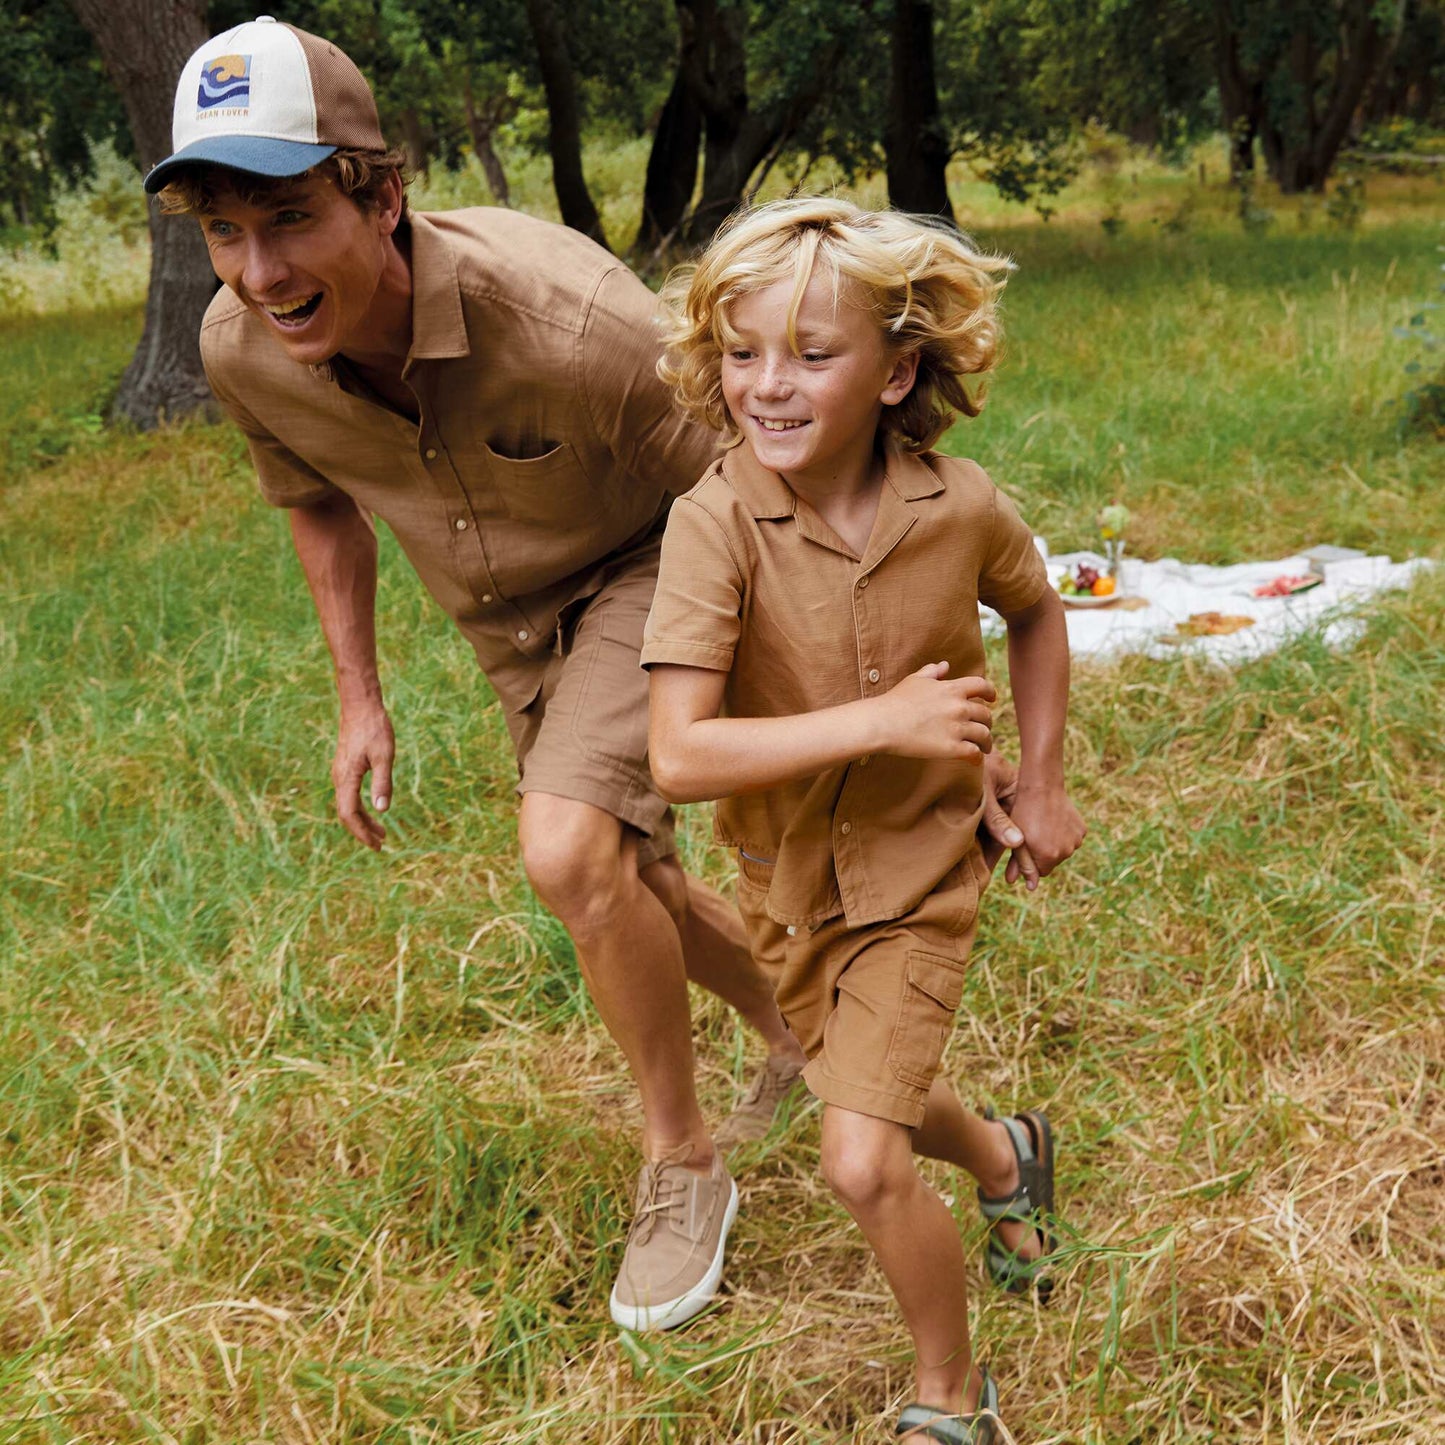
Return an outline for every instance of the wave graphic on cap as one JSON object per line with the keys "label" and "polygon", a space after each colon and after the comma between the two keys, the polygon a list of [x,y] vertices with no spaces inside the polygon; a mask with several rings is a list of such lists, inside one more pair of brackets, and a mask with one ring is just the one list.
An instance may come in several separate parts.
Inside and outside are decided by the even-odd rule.
{"label": "wave graphic on cap", "polygon": [[197,104],[201,110],[224,106],[232,107],[250,102],[250,55],[232,54],[214,58],[205,62],[201,70]]}

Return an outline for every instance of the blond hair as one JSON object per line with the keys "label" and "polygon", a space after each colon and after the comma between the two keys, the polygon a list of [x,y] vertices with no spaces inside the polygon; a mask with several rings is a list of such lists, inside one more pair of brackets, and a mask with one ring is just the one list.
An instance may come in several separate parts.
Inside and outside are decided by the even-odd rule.
{"label": "blond hair", "polygon": [[773,202],[734,213],[696,263],[673,270],[660,296],[664,350],[656,369],[685,413],[734,439],[736,434],[724,402],[721,383],[722,354],[734,340],[727,310],[733,301],[784,280],[794,284],[787,334],[797,353],[796,322],[807,287],[816,273],[830,278],[836,304],[848,282],[849,301],[864,306],[878,324],[891,351],[918,354],[917,379],[905,400],[885,408],[879,425],[913,452],[928,449],[960,413],[977,416],[983,401],[981,389],[971,392],[964,378],[987,372],[996,360],[1001,338],[996,303],[1012,262],[976,250],[968,238],[937,220],[887,211],[869,211],[837,198],[805,198]]}

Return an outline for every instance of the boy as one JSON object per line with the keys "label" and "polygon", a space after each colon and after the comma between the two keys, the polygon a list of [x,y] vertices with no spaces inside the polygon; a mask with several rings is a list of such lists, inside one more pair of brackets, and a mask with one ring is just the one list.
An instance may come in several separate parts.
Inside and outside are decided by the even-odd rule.
{"label": "boy", "polygon": [[686,415],[724,430],[733,446],[673,508],[641,659],[651,673],[650,765],[661,792],[674,801],[718,798],[718,837],[739,850],[739,898],[755,956],[771,969],[779,1006],[809,1056],[805,1081],[824,1102],[822,1172],[873,1246],[915,1342],[917,1397],[898,1422],[902,1438],[982,1444],[995,1439],[997,1391],[969,1350],[962,1248],[948,1209],[915,1171],[914,1151],[956,1162],[977,1178],[984,1211],[993,1223],[988,1272],[1007,1288],[1048,1290],[1040,1261],[1052,1249],[1053,1151],[1048,1120],[1036,1110],[1002,1122],[971,1116],[937,1075],[988,873],[976,838],[991,718],[977,601],[1004,616],[1022,755],[1014,822],[1024,836],[1006,876],[1045,875],[1081,843],[1085,829],[1064,788],[1062,754],[1069,660],[1062,609],[1017,512],[976,466],[928,451],[957,412],[978,413],[964,379],[991,367],[997,348],[995,300],[1007,262],[979,255],[957,234],[903,216],[865,212],[839,200],[783,201],[742,215],[664,292],[666,352],[659,368]]}

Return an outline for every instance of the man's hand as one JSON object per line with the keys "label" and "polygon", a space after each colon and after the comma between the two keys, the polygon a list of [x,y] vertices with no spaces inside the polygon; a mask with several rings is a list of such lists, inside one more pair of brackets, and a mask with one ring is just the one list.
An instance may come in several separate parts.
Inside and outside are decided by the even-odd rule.
{"label": "man's hand", "polygon": [[380,851],[386,832],[384,826],[365,809],[361,798],[362,786],[367,774],[371,775],[371,803],[378,813],[385,812],[390,804],[395,743],[393,729],[385,707],[378,703],[361,711],[343,711],[332,769],[337,811],[344,826],[358,841],[375,851]]}
{"label": "man's hand", "polygon": [[980,764],[991,748],[991,702],[997,697],[992,684],[980,676],[947,680],[948,662],[929,663],[904,679],[878,700],[889,709],[886,746],[879,750],[914,758],[944,758]]}
{"label": "man's hand", "polygon": [[1011,816],[1017,796],[1019,770],[1002,752],[990,751],[984,763],[983,815],[980,830],[980,843],[984,860],[991,874],[1006,851],[1013,850],[1006,878],[1011,883],[1022,873],[1030,890],[1037,886],[1040,874],[1025,844],[1024,835]]}

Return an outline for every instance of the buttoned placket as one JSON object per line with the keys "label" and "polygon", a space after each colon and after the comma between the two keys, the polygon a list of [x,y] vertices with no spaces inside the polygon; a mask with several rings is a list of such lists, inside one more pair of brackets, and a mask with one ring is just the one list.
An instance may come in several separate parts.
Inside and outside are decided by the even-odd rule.
{"label": "buttoned placket", "polygon": [[[917,520],[909,503],[885,480],[873,531],[851,589],[860,696],[865,699],[882,695],[896,680],[888,676],[889,654],[876,592],[868,592],[880,567]],[[876,902],[866,868],[867,830],[856,821],[867,816],[865,771],[870,760],[867,754],[849,765],[834,808],[832,841],[838,885],[845,909],[850,915],[873,909]]]}
{"label": "buttoned placket", "polygon": [[417,400],[420,416],[419,424],[412,424],[407,418],[397,417],[411,435],[411,444],[425,473],[442,498],[450,521],[450,544],[457,561],[457,569],[475,600],[493,614],[507,614],[509,633],[514,645],[526,655],[534,657],[547,650],[528,618],[507,599],[501,596],[496,586],[487,553],[484,534],[437,422],[426,382],[429,364],[410,360],[402,374]]}

